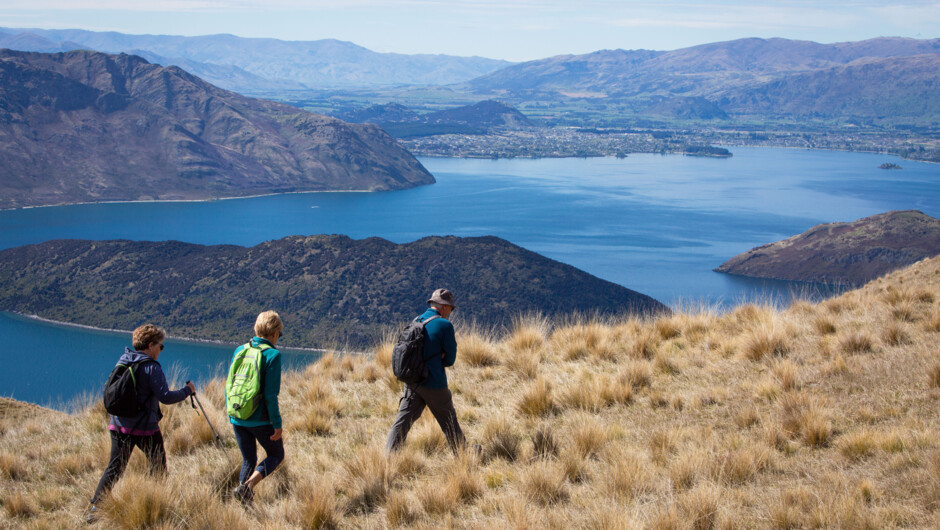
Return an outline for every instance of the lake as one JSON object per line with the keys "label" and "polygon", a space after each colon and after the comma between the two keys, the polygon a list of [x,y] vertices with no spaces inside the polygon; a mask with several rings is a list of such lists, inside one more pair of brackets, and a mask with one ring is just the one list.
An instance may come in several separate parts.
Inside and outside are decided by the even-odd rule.
{"label": "lake", "polygon": [[[163,240],[172,239],[204,244],[250,245],[295,234],[345,234],[355,238],[379,236],[401,244],[429,235],[496,236],[676,306],[701,303],[721,308],[747,300],[788,300],[792,291],[813,295],[812,286],[737,278],[712,272],[723,261],[753,247],[798,234],[819,223],[851,220],[891,210],[916,209],[940,218],[940,166],[875,154],[760,148],[735,148],[733,159],[637,154],[624,158],[491,160],[428,158],[420,160],[439,179],[437,184],[404,191],[376,193],[303,193],[217,201],[96,204],[0,211],[0,249],[59,238]],[[74,376],[35,393],[26,389],[42,386],[51,375],[36,375],[34,358],[63,363],[61,352],[103,355],[106,373],[127,340],[126,335],[103,334],[5,316],[0,319],[0,328],[19,345],[23,336],[31,336],[28,365],[8,350],[0,356],[9,368],[0,379],[0,394],[45,403],[99,388],[105,374],[96,365],[94,383],[73,385]],[[232,349],[183,342],[166,351],[167,362],[174,359],[187,374],[207,374],[226,361]],[[878,170],[883,161],[898,163],[904,170]],[[111,337],[114,342],[98,342],[101,336]]]}

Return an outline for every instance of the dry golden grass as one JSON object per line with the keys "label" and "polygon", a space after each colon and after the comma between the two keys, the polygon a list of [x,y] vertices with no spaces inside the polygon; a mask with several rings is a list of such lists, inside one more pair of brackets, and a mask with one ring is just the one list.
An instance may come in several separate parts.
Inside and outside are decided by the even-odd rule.
{"label": "dry golden grass", "polygon": [[[159,481],[148,477],[146,460],[136,452],[125,476],[101,507],[102,528],[605,528],[940,528],[940,349],[940,258],[929,260],[817,305],[800,300],[783,309],[748,303],[725,313],[697,307],[666,317],[605,322],[577,317],[556,324],[538,316],[517,318],[503,334],[458,325],[460,353],[448,375],[467,442],[482,445],[482,453],[453,456],[429,411],[415,424],[402,451],[389,458],[384,453],[385,436],[396,413],[401,386],[390,373],[392,337],[377,346],[373,357],[330,354],[303,370],[284,374],[281,398],[288,463],[259,485],[254,509],[246,510],[228,498],[240,459],[223,410],[221,380],[199,390],[211,420],[221,428],[226,450],[215,447],[204,419],[186,405],[163,407],[170,476]],[[98,402],[90,402],[69,416],[0,398],[0,528],[76,528],[109,454],[106,416]]]}

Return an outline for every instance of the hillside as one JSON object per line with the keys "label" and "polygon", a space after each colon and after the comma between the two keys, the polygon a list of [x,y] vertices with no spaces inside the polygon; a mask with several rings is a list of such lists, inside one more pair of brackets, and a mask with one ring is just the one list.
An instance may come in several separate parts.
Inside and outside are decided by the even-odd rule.
{"label": "hillside", "polygon": [[[383,445],[401,393],[390,372],[391,344],[385,343],[369,356],[329,354],[302,371],[283,374],[281,400],[287,463],[259,485],[252,511],[229,499],[239,454],[225,416],[220,378],[197,389],[214,425],[222,427],[225,453],[215,446],[207,422],[186,403],[163,407],[162,429],[168,450],[169,478],[159,481],[148,478],[144,461],[138,455],[101,510],[99,527],[222,528],[440,528],[719,528],[937,528],[940,524],[940,363],[935,352],[940,333],[940,258],[933,258],[874,281],[863,288],[817,304],[797,302],[785,309],[746,304],[723,315],[696,309],[649,320],[577,321],[554,325],[540,319],[520,319],[501,335],[482,334],[458,321],[458,358],[448,376],[460,422],[469,442],[482,445],[482,453],[451,456],[436,423],[428,412],[416,423],[401,454],[386,459]],[[86,407],[57,421],[0,418],[0,526],[76,528],[108,457],[107,419],[100,403],[90,401]]]}
{"label": "hillside", "polygon": [[923,117],[925,122],[935,122],[940,115],[940,53],[904,57],[859,59],[847,64],[805,73],[787,75],[755,87],[728,90],[722,93],[721,102],[723,107],[740,114],[759,114],[767,116],[794,116],[915,117]]}
{"label": "hillside", "polygon": [[425,299],[437,287],[447,287],[457,294],[460,318],[487,326],[504,326],[514,314],[534,312],[551,317],[579,312],[610,315],[669,311],[653,299],[493,237],[468,238],[430,237],[400,246],[379,238],[358,239],[324,236],[293,236],[248,248],[229,245],[205,246],[176,242],[88,241],[62,240],[0,251],[0,308],[57,320],[112,329],[132,329],[144,321],[156,320],[173,335],[236,342],[245,338],[260,310],[277,309],[290,329],[292,346],[319,347],[335,343],[361,348],[373,345],[383,332],[401,326],[426,306]]}
{"label": "hillside", "polygon": [[894,211],[865,218],[849,223],[833,223],[818,225],[803,233],[784,240],[754,248],[727,261],[715,270],[737,275],[766,278],[840,284],[859,286],[894,270],[940,254],[940,221],[917,211]]}
{"label": "hillside", "polygon": [[407,138],[448,134],[478,135],[486,133],[494,129],[523,129],[537,126],[514,107],[492,100],[485,100],[473,104],[421,114],[396,103],[370,106],[341,114],[336,117],[353,122],[376,123],[392,136],[398,138]]}
{"label": "hillside", "polygon": [[666,110],[656,102],[675,99],[669,106],[681,106],[691,98],[701,98],[699,105],[718,105],[700,118],[694,113],[666,112],[679,118],[714,119],[722,114],[756,114],[767,117],[785,115],[842,116],[903,118],[933,124],[940,120],[940,39],[926,40],[883,38],[857,42],[826,44],[802,41],[751,38],[703,45],[665,52],[641,50],[604,50],[582,55],[565,55],[516,64],[467,82],[463,86],[477,94],[492,95],[512,101],[586,98],[590,101],[637,100],[640,110],[648,106],[654,116]]}
{"label": "hillside", "polygon": [[432,183],[434,179],[417,160],[379,128],[371,125],[353,125],[274,102],[247,98],[213,86],[175,67],[163,68],[138,57],[82,51],[48,54],[0,50],[0,208],[96,201],[164,199],[206,199],[280,192],[330,190],[390,190]]}
{"label": "hillside", "polygon": [[214,77],[210,81],[229,90],[248,92],[273,88],[292,90],[299,84],[312,89],[349,86],[418,85],[445,84],[462,82],[485,74],[512,63],[486,58],[423,54],[413,55],[374,52],[352,43],[331,39],[311,41],[285,41],[276,39],[244,38],[226,34],[189,37],[165,35],[132,35],[113,32],[98,32],[78,30],[15,29],[6,27],[0,35],[0,46],[27,51],[66,51],[81,48],[110,53],[136,53],[141,51],[165,57],[164,66],[176,65],[202,77],[224,67],[233,67],[263,79],[266,83],[244,77]]}

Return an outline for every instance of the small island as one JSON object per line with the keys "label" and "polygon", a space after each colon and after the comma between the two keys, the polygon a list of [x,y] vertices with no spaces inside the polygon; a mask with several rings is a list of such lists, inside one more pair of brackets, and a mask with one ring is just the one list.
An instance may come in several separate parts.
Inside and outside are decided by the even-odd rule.
{"label": "small island", "polygon": [[681,153],[687,156],[705,157],[728,158],[732,157],[733,155],[730,151],[724,148],[716,147],[708,145],[689,145],[682,148]]}
{"label": "small island", "polygon": [[879,166],[879,169],[892,170],[898,169],[903,169],[902,167],[896,164],[892,163],[884,163]]}

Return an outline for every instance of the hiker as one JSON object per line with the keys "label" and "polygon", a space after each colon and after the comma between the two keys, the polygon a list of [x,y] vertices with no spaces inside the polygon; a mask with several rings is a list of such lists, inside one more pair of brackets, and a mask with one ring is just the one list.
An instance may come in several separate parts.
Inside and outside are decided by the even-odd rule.
{"label": "hiker", "polygon": [[[282,421],[279,410],[278,397],[281,379],[281,353],[274,347],[282,336],[283,324],[278,314],[273,311],[265,311],[258,315],[254,327],[255,336],[248,342],[235,350],[226,386],[226,405],[243,461],[239,477],[239,484],[232,496],[247,506],[253,501],[255,486],[278,467],[283,461],[285,456],[282,434]],[[265,450],[266,458],[257,465],[257,442]],[[255,387],[247,390],[252,382]],[[250,384],[246,388],[245,379]]]}
{"label": "hiker", "polygon": [[405,385],[399,404],[399,411],[388,436],[386,448],[388,453],[398,450],[405,440],[413,424],[422,414],[426,406],[429,408],[440,426],[452,451],[456,454],[459,448],[465,445],[465,439],[459,424],[451,393],[448,387],[445,368],[453,365],[456,359],[457,347],[453,325],[447,318],[456,308],[453,295],[448,289],[436,289],[427,301],[429,307],[426,312],[416,318],[416,322],[426,322],[423,333],[424,339],[423,357],[428,370],[428,376],[424,381],[416,385]]}
{"label": "hiker", "polygon": [[[92,498],[88,516],[91,521],[96,517],[96,505],[123,473],[135,446],[141,449],[149,461],[151,475],[164,476],[167,468],[163,437],[158,426],[162,416],[159,403],[170,404],[182,401],[196,392],[192,381],[176,391],[169,390],[164,373],[157,360],[164,348],[165,331],[152,324],[144,324],[133,331],[132,341],[133,350],[126,347],[109,379],[109,384],[117,372],[126,370],[118,366],[131,366],[133,377],[132,391],[136,391],[136,408],[140,412],[133,416],[110,415],[109,429],[111,441],[110,460],[102,475]],[[106,387],[105,398],[107,407],[108,391]]]}

